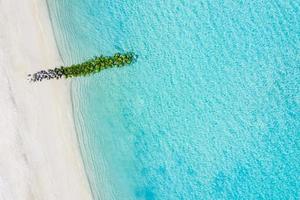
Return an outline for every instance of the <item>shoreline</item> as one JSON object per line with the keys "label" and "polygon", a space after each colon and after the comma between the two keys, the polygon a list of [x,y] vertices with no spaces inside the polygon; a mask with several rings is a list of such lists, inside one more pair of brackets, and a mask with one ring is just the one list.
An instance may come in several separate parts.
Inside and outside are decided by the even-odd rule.
{"label": "shoreline", "polygon": [[72,110],[72,102],[70,90],[70,81],[58,80],[29,83],[26,75],[45,68],[62,65],[62,60],[57,47],[49,13],[47,2],[43,0],[34,0],[21,2],[17,0],[5,0],[0,2],[0,25],[4,31],[0,31],[0,72],[4,77],[0,82],[0,119],[1,140],[0,145],[0,198],[17,200],[30,199],[93,199],[81,156],[81,151],[77,139]]}
{"label": "shoreline", "polygon": [[[86,164],[84,163],[82,147],[81,148],[78,132],[75,121],[74,106],[73,95],[72,84],[72,80],[68,80],[69,94],[69,99],[71,103],[71,109],[70,109],[73,122],[73,131],[75,135],[76,139],[76,141],[79,151],[79,155],[82,162],[82,167],[86,178],[86,182],[87,182],[90,195],[90,199],[95,199],[94,194],[92,190],[90,176],[89,178],[88,173],[86,169]],[[64,58],[62,55],[61,50],[60,50],[57,38],[58,36],[54,31],[55,28],[53,20],[51,16],[51,11],[50,6],[48,0],[44,0],[47,8],[48,17],[50,24],[52,32],[53,37],[55,42],[56,49],[61,61],[63,64],[63,66],[66,66]]]}

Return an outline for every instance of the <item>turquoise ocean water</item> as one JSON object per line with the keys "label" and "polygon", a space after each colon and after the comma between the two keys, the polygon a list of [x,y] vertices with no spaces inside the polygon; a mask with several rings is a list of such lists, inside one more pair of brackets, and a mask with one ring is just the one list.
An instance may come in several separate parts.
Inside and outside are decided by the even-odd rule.
{"label": "turquoise ocean water", "polygon": [[86,170],[95,199],[171,200],[224,199],[300,199],[300,15],[300,2],[292,0],[254,0],[250,1],[230,0],[216,1],[166,0],[52,0],[48,2],[58,45],[65,64],[76,63],[93,56],[101,54],[110,55],[116,52],[134,51],[139,57],[136,63],[128,67],[107,70],[92,77],[72,79],[72,93],[74,113],[78,135]]}

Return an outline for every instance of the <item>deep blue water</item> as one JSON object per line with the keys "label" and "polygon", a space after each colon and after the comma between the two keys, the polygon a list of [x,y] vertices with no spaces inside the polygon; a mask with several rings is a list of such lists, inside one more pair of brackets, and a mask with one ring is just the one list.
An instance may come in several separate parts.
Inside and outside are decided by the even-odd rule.
{"label": "deep blue water", "polygon": [[241,1],[226,0],[220,1],[161,0],[53,0],[48,2],[60,51],[66,64],[75,63],[99,54],[111,55],[116,52],[133,51],[140,56],[135,64],[122,68],[107,70],[94,76],[75,79],[72,82],[73,107],[78,135],[86,169],[95,199],[177,200],[216,199],[300,199],[300,13],[300,2],[292,0],[263,0]]}

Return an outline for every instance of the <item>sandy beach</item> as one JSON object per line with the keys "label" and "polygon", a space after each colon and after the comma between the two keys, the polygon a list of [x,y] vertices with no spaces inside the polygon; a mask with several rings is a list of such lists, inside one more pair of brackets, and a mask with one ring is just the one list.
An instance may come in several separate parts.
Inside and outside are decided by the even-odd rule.
{"label": "sandy beach", "polygon": [[74,128],[70,95],[69,81],[63,80],[46,81],[38,83],[29,83],[26,75],[43,69],[63,65],[57,49],[50,22],[46,2],[42,0],[0,0],[0,104],[0,200],[32,200],[36,199],[51,200],[57,199],[62,200],[85,200],[92,199],[88,181],[86,177]]}

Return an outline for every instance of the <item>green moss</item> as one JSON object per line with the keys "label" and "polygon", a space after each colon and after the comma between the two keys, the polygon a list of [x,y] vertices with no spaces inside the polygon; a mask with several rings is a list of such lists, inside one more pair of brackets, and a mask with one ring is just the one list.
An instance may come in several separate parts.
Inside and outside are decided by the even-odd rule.
{"label": "green moss", "polygon": [[123,53],[125,54],[117,53],[112,56],[104,56],[102,55],[88,60],[80,64],[77,64],[69,66],[46,70],[43,70],[33,74],[29,74],[28,76],[30,80],[34,82],[38,81],[42,81],[44,79],[50,80],[51,79],[58,79],[63,77],[66,78],[71,78],[81,76],[85,76],[97,73],[105,69],[107,69],[113,67],[121,67],[132,63],[136,61],[137,56],[134,53],[131,52],[127,53]]}

